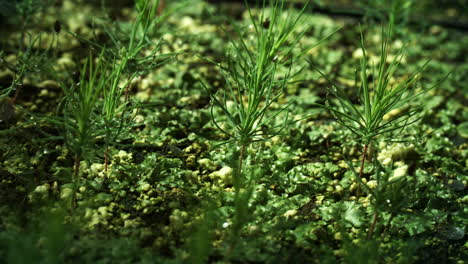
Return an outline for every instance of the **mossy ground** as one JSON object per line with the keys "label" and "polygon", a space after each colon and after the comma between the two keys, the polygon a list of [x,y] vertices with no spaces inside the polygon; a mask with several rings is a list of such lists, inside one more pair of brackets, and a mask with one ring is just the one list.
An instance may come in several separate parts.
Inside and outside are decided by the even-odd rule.
{"label": "mossy ground", "polygon": [[[242,232],[237,250],[232,253],[228,243],[233,212],[232,170],[226,160],[234,151],[231,145],[214,146],[226,139],[211,122],[210,98],[198,80],[202,80],[213,89],[222,89],[226,83],[218,68],[201,57],[221,62],[228,47],[228,37],[219,25],[224,22],[225,6],[195,1],[171,14],[154,41],[162,40],[161,53],[182,52],[176,59],[134,80],[130,90],[132,98],[152,105],[138,110],[132,129],[111,151],[112,160],[108,172],[104,172],[103,160],[99,155],[91,162],[82,162],[77,196],[78,206],[72,213],[65,202],[70,197],[73,157],[61,140],[52,138],[60,133],[41,117],[53,114],[63,95],[59,85],[41,65],[42,60],[34,61],[15,102],[16,112],[7,116],[8,99],[2,101],[0,150],[0,258],[12,263],[187,263],[193,256],[201,253],[189,242],[200,237],[207,239],[210,246],[209,263],[433,263],[465,263],[467,256],[466,231],[468,210],[467,189],[467,104],[468,36],[466,32],[434,25],[415,25],[399,28],[392,46],[398,47],[407,42],[406,57],[397,74],[403,78],[432,57],[429,67],[423,72],[419,86],[429,86],[451,73],[447,80],[412,103],[425,106],[422,120],[404,131],[399,138],[409,142],[380,141],[378,158],[397,177],[409,178],[396,199],[404,203],[397,215],[382,214],[374,240],[366,240],[365,236],[372,217],[369,195],[356,198],[356,186],[347,159],[357,168],[362,146],[327,113],[316,109],[313,103],[326,101],[326,82],[313,68],[306,68],[273,107],[280,109],[282,104],[295,100],[287,111],[298,121],[291,124],[284,133],[264,142],[255,144],[248,150],[256,156],[247,162],[251,170],[260,175],[250,202],[251,217]],[[356,20],[330,17],[311,12],[306,14],[297,31],[312,26],[300,45],[313,43],[342,26],[329,40],[309,52],[303,61],[294,62],[293,68],[309,67],[305,59],[309,59],[334,80],[353,91],[355,69],[359,62],[359,28]],[[102,15],[99,6],[69,1],[47,9],[40,24],[26,30],[33,35],[41,33],[44,40],[32,49],[40,55],[54,35],[53,24],[58,18],[67,29],[90,39],[104,37],[101,31],[93,29],[93,18]],[[58,72],[78,72],[90,47],[64,32],[58,34],[58,44],[46,53],[48,63]],[[366,23],[363,29],[370,56],[377,58],[380,40],[380,23]],[[16,63],[20,31],[8,33],[8,40],[2,40],[5,61]],[[110,9],[111,19],[125,21],[133,16],[131,6]],[[0,68],[0,85],[6,87],[15,76],[5,68]],[[365,167],[364,180],[370,188],[375,188],[371,165]],[[241,10],[230,14],[247,27],[246,15]],[[211,237],[197,236],[196,231],[204,228],[211,231]],[[284,116],[278,116],[275,122],[280,125]],[[98,148],[104,144],[97,139]]]}

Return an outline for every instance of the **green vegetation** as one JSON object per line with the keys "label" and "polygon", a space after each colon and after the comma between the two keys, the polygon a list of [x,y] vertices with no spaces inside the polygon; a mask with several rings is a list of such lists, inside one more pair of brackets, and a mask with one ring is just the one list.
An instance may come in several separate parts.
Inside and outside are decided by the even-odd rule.
{"label": "green vegetation", "polygon": [[455,263],[462,264],[467,258],[466,230],[468,210],[466,195],[468,175],[466,81],[468,36],[448,23],[434,24],[442,17],[453,18],[464,1],[442,3],[438,14],[431,17],[435,7],[410,0],[357,1],[345,12],[330,1],[248,1],[228,2],[140,0],[136,1],[62,1],[14,1],[1,4],[0,20],[12,25],[0,41],[0,240],[0,258],[8,263]]}
{"label": "green vegetation", "polygon": [[[232,155],[233,178],[235,213],[232,226],[233,232],[234,247],[243,227],[248,220],[250,199],[253,194],[259,172],[252,170],[243,170],[248,154],[249,148],[253,143],[269,139],[277,135],[286,127],[288,121],[287,114],[284,119],[284,123],[279,127],[270,128],[273,119],[287,110],[288,104],[271,114],[271,107],[284,93],[287,84],[291,81],[292,77],[300,72],[291,73],[291,65],[299,56],[304,54],[307,50],[295,54],[291,52],[301,39],[305,31],[299,34],[298,38],[290,39],[305,9],[306,5],[296,17],[284,17],[284,1],[273,1],[268,15],[266,11],[266,1],[263,1],[262,9],[259,14],[254,15],[252,10],[248,9],[249,22],[253,28],[253,33],[245,33],[241,26],[233,25],[237,38],[231,40],[232,50],[226,59],[226,65],[220,66],[226,81],[226,86],[219,100],[216,93],[211,93],[208,87],[204,86],[210,94],[214,104],[211,110],[211,116],[216,127],[230,138],[223,143],[232,143],[232,147],[237,148]],[[222,128],[214,113],[214,106],[219,106],[228,125]],[[290,64],[286,74],[280,77],[277,73],[277,68],[282,66],[286,63]],[[231,101],[234,106],[227,106]],[[268,127],[267,132],[262,128]],[[262,166],[258,162],[255,166]],[[292,42],[286,44],[286,40]],[[292,57],[287,59],[287,55]]]}
{"label": "green vegetation", "polygon": [[[359,196],[359,185],[368,188],[368,193],[372,193],[374,216],[368,232],[368,239],[372,237],[382,204],[387,204],[391,208],[391,201],[382,195],[388,188],[392,188],[390,195],[402,197],[403,193],[397,194],[399,188],[405,187],[403,182],[389,182],[390,176],[378,169],[380,164],[375,165],[377,161],[376,146],[378,137],[387,136],[384,140],[395,141],[403,129],[417,121],[423,107],[411,107],[410,102],[419,96],[429,91],[438,85],[441,81],[432,86],[415,91],[414,86],[428,62],[404,80],[391,84],[392,79],[403,58],[404,45],[397,51],[395,57],[389,62],[389,56],[388,43],[393,34],[393,22],[389,22],[387,29],[382,29],[380,56],[380,60],[375,68],[372,68],[372,73],[368,73],[369,61],[363,39],[361,35],[361,47],[362,55],[355,82],[358,87],[357,92],[359,104],[355,104],[342,88],[335,84],[323,74],[321,75],[332,83],[332,87],[327,90],[338,99],[332,106],[320,104],[318,105],[332,112],[339,124],[349,130],[363,145],[361,161],[357,179],[359,183],[357,195]],[[375,192],[369,189],[362,181],[365,163],[368,156],[374,164],[377,187]],[[369,75],[373,78],[372,83],[368,82]],[[373,149],[375,153],[368,153],[369,149]],[[405,177],[400,179],[405,182]],[[396,185],[388,187],[384,185]],[[381,173],[386,176],[382,177]]]}

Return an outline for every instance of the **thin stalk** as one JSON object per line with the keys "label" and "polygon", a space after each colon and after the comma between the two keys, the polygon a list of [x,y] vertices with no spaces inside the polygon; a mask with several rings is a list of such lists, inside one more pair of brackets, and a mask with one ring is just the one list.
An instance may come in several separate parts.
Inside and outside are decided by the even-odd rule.
{"label": "thin stalk", "polygon": [[13,97],[10,102],[11,102],[12,105],[14,105],[17,99],[21,89],[21,86],[18,86],[16,89],[15,93]]}
{"label": "thin stalk", "polygon": [[370,144],[368,150],[367,159],[368,161],[373,160],[374,154],[374,148],[372,144]]}
{"label": "thin stalk", "polygon": [[78,183],[79,178],[80,163],[80,159],[79,155],[75,155],[74,162],[73,182],[73,190],[71,200],[71,208],[72,212],[77,205],[76,198],[76,194]]}
{"label": "thin stalk", "polygon": [[228,252],[228,256],[231,255],[237,243],[239,234],[241,229],[243,225],[243,217],[245,212],[242,210],[241,206],[248,206],[243,204],[243,200],[240,193],[243,183],[242,184],[243,178],[242,169],[246,151],[247,145],[246,143],[239,143],[240,147],[239,158],[237,166],[237,171],[234,175],[235,201],[235,209],[236,207],[233,226],[233,239]]}
{"label": "thin stalk", "polygon": [[107,174],[108,169],[109,157],[109,146],[107,143],[106,146],[104,156],[104,163],[105,167],[104,170]]}
{"label": "thin stalk", "polygon": [[379,217],[379,216],[377,209],[374,213],[373,219],[370,227],[368,232],[367,239],[371,239],[374,232],[375,227]]}
{"label": "thin stalk", "polygon": [[105,127],[106,127],[105,143],[104,160],[104,170],[106,174],[108,170],[109,158],[109,150],[111,134],[110,129],[112,127],[111,124],[106,121]]}
{"label": "thin stalk", "polygon": [[159,17],[163,12],[165,8],[166,5],[164,0],[160,0],[157,8],[157,13]]}
{"label": "thin stalk", "polygon": [[129,100],[129,96],[130,84],[128,84],[127,86],[126,84],[124,95],[125,102],[126,104]]}
{"label": "thin stalk", "polygon": [[[361,164],[359,172],[359,176],[360,180],[362,180],[365,162],[366,161],[367,153],[369,149],[369,144],[372,148],[372,145],[368,143],[365,143],[363,149]],[[371,225],[368,232],[367,239],[371,239],[374,232],[377,221],[378,221],[379,215],[377,210],[375,210],[372,221]],[[360,186],[358,183],[357,196],[358,198],[360,195]]]}
{"label": "thin stalk", "polygon": [[[369,145],[369,143],[365,143],[367,144],[364,144],[362,156],[360,169],[359,172],[359,178],[362,180],[364,170],[364,166],[366,158]],[[358,183],[357,188],[357,197],[361,196],[360,195],[360,186]]]}
{"label": "thin stalk", "polygon": [[[243,212],[242,213],[240,209],[241,203],[241,195],[240,193],[242,188],[243,182],[243,176],[242,172],[243,164],[245,156],[245,152],[247,145],[241,142],[240,147],[239,159],[238,164],[237,175],[233,175],[238,178],[234,180],[235,182],[235,203],[236,208],[235,215],[234,221],[235,219],[234,228],[234,235],[237,236],[242,225],[241,220]],[[237,239],[233,240],[236,241]]]}

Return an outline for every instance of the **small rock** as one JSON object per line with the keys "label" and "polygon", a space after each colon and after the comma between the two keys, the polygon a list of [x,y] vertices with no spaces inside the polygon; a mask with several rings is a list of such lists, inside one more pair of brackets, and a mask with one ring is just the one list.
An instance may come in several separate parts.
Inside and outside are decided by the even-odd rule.
{"label": "small rock", "polygon": [[291,209],[293,210],[289,210],[284,213],[283,216],[289,219],[290,218],[296,216],[298,212],[296,209]]}
{"label": "small rock", "polygon": [[225,184],[230,185],[228,184],[232,184],[232,176],[233,170],[232,168],[228,166],[225,166],[221,168],[221,170],[213,172],[208,176],[213,179],[219,178],[223,180]]}

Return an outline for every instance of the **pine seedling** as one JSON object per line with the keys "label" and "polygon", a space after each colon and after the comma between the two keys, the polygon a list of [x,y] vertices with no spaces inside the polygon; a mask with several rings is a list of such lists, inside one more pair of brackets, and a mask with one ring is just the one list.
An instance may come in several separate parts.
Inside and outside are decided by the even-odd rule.
{"label": "pine seedling", "polygon": [[[103,105],[102,110],[99,114],[102,116],[103,128],[102,130],[105,141],[104,162],[106,171],[108,170],[109,158],[109,149],[110,145],[114,144],[122,134],[124,128],[128,126],[131,119],[129,111],[129,89],[131,81],[138,76],[142,75],[149,71],[166,63],[174,57],[177,53],[163,54],[159,54],[161,43],[156,43],[156,47],[152,48],[149,54],[141,55],[144,49],[148,48],[153,43],[149,38],[163,22],[164,17],[158,16],[159,0],[138,0],[135,4],[137,15],[136,19],[129,24],[118,23],[111,27],[105,25],[101,26],[111,40],[107,48],[101,44],[78,35],[65,29],[64,31],[76,37],[96,49],[101,50],[101,54],[99,58],[102,64],[102,72],[107,74],[102,74],[97,77],[99,79],[98,83],[103,83],[102,92]],[[123,85],[119,85],[122,78],[126,78]],[[121,99],[123,94],[124,100]]]}
{"label": "pine seedling", "polygon": [[[160,54],[160,50],[162,43],[161,41],[155,43],[150,37],[155,34],[167,17],[166,15],[158,15],[158,10],[160,6],[160,0],[139,0],[135,2],[135,7],[137,14],[135,20],[128,23],[113,23],[109,25],[102,21],[95,21],[106,34],[110,41],[105,45],[91,39],[88,39],[75,33],[65,29],[64,31],[97,50],[106,50],[105,57],[109,62],[118,59],[122,61],[126,61],[123,71],[127,74],[139,73],[137,75],[142,75],[146,73],[150,70],[158,67],[168,62],[175,57],[176,53]],[[149,53],[142,55],[143,51],[151,45],[155,45]]]}
{"label": "pine seedling", "polygon": [[[110,65],[104,58],[104,49],[96,59],[91,54],[82,67],[79,83],[68,86],[63,84],[64,99],[60,102],[57,118],[44,118],[58,127],[67,148],[74,154],[73,177],[74,193],[79,183],[80,161],[91,161],[96,155],[97,149],[96,141],[100,138],[104,138],[104,161],[105,171],[108,170],[110,146],[116,143],[126,128],[130,127],[132,118],[130,110],[134,108],[129,106],[128,98],[124,98],[125,90],[137,73],[127,77],[122,73],[128,61],[115,61]],[[72,195],[72,207],[76,205]]]}
{"label": "pine seedling", "polygon": [[[15,55],[15,60],[11,62],[6,60],[5,55],[5,51],[0,51],[0,66],[4,67],[14,73],[14,77],[12,82],[9,87],[1,88],[0,93],[0,99],[8,96],[15,90],[16,94],[12,101],[14,102],[18,93],[19,93],[22,86],[23,80],[26,77],[31,77],[35,74],[45,72],[49,70],[51,64],[50,59],[50,53],[54,46],[55,40],[48,43],[46,49],[37,49],[36,47],[42,45],[43,41],[42,34],[33,35],[27,32],[23,32],[25,40],[20,40],[18,44],[19,47]],[[22,43],[27,41],[27,44]]]}
{"label": "pine seedling", "polygon": [[[283,94],[289,81],[296,73],[291,72],[291,65],[283,76],[277,73],[277,69],[287,63],[292,64],[296,56],[287,57],[303,36],[304,32],[296,36],[292,36],[297,25],[304,12],[305,7],[294,17],[284,17],[285,1],[281,0],[271,1],[270,14],[266,10],[266,1],[264,1],[259,15],[254,15],[253,10],[248,8],[249,19],[254,29],[253,36],[253,41],[248,41],[242,28],[232,23],[239,39],[231,39],[232,49],[227,59],[227,66],[220,66],[226,81],[226,88],[218,93],[214,93],[202,83],[211,96],[212,102],[211,113],[213,122],[217,128],[229,138],[224,144],[230,143],[236,145],[236,150],[233,154],[234,163],[233,168],[233,182],[235,193],[235,213],[233,227],[233,233],[234,241],[231,249],[235,246],[236,240],[246,220],[249,199],[253,191],[252,187],[255,176],[251,176],[248,182],[244,168],[247,157],[247,150],[252,143],[265,140],[277,135],[285,128],[288,119],[287,114],[282,125],[271,127],[271,123],[277,116],[286,111],[289,104],[273,112],[272,106]],[[223,125],[215,116],[214,108],[219,108],[225,118]],[[262,127],[270,127],[271,131],[267,132],[263,131]],[[233,107],[227,107],[233,101]],[[245,187],[249,190],[242,191]]]}
{"label": "pine seedling", "polygon": [[[20,79],[22,79],[16,76],[15,75],[13,82],[7,87],[2,87],[0,91],[0,100],[6,97],[15,90],[15,87],[20,83]],[[5,61],[5,57],[4,52],[2,49],[0,52],[0,65],[3,65]],[[23,67],[19,73],[19,76],[22,76],[24,72],[24,68]]]}
{"label": "pine seedling", "polygon": [[[56,43],[53,39],[50,43],[45,43],[41,33],[34,35],[27,32],[22,32],[23,35],[18,44],[18,50],[16,50],[14,60],[8,60],[5,58],[6,52],[2,50],[0,53],[0,67],[9,70],[13,75],[11,83],[5,87],[0,87],[0,123],[9,121],[15,116],[17,108],[16,101],[23,88],[23,82],[26,78],[30,80],[35,80],[43,74],[50,73],[54,56],[49,56]],[[36,48],[44,44],[48,44],[45,49]]]}
{"label": "pine seedling", "polygon": [[103,118],[104,124],[105,143],[104,160],[105,170],[107,173],[109,161],[109,148],[111,144],[115,143],[122,133],[124,128],[130,126],[131,119],[127,110],[130,109],[129,105],[127,88],[130,84],[132,80],[136,77],[137,73],[134,73],[125,80],[123,85],[119,85],[123,75],[123,71],[127,64],[128,60],[124,59],[123,61],[117,62],[115,61],[105,70],[110,71],[107,76],[101,74],[100,78],[107,84],[102,88],[103,106],[101,114]]}
{"label": "pine seedling", "polygon": [[[13,79],[10,85],[4,87],[0,87],[0,123],[7,121],[15,116],[16,108],[15,104],[23,86],[23,79],[30,78],[39,73],[47,72],[50,67],[50,53],[56,42],[54,40],[47,44],[46,49],[36,48],[42,46],[44,41],[41,33],[35,34],[28,32],[28,26],[36,22],[37,18],[36,14],[40,12],[44,12],[50,0],[20,0],[18,1],[11,1],[11,3],[2,3],[1,7],[4,8],[3,13],[11,23],[20,27],[20,35],[17,44],[17,50],[14,51],[15,55],[15,60],[9,61],[4,57],[11,52],[4,50],[0,50],[0,67],[5,68],[13,73]],[[8,41],[10,38],[4,36],[0,42]],[[12,97],[4,100],[2,99],[12,95]]]}
{"label": "pine seedling", "polygon": [[[389,42],[393,33],[393,24],[389,23],[387,30],[382,26],[382,41],[380,49],[380,60],[377,66],[369,72],[370,65],[362,34],[361,35],[361,48],[363,56],[360,60],[360,66],[356,76],[356,91],[358,98],[358,102],[354,103],[343,88],[336,84],[316,68],[321,75],[328,80],[331,85],[327,91],[334,96],[336,100],[330,100],[328,104],[318,104],[333,114],[339,124],[348,129],[363,146],[360,168],[357,174],[358,186],[363,185],[362,180],[366,158],[370,149],[375,147],[377,139],[395,140],[395,138],[403,129],[419,120],[422,107],[411,106],[411,101],[440,84],[441,80],[434,85],[417,91],[415,85],[429,61],[404,80],[397,83],[391,83],[404,56],[404,46],[399,49],[392,61],[388,64],[389,52]],[[378,218],[378,210],[375,210],[373,224],[370,226],[374,226]],[[373,228],[369,228],[369,239],[372,235]],[[371,82],[368,80],[371,73],[374,78]],[[372,155],[372,159],[376,160],[376,155]],[[360,191],[358,187],[358,196]]]}
{"label": "pine seedling", "polygon": [[[426,88],[416,93],[413,87],[427,63],[427,62],[414,73],[405,80],[392,85],[391,81],[403,57],[403,51],[404,47],[397,51],[395,58],[387,66],[389,35],[392,29],[389,25],[387,32],[382,28],[382,39],[380,61],[375,73],[373,70],[374,78],[372,82],[368,82],[369,70],[369,60],[365,46],[363,37],[361,35],[361,48],[363,55],[360,61],[360,66],[356,80],[357,90],[356,92],[359,100],[357,104],[353,102],[344,89],[340,87],[322,73],[319,69],[315,68],[332,85],[326,90],[336,98],[329,104],[317,104],[321,107],[331,112],[334,116],[339,124],[346,128],[355,135],[356,139],[363,143],[361,168],[358,175],[362,177],[364,162],[366,158],[369,147],[380,136],[384,136],[402,129],[418,120],[417,115],[420,111],[422,107],[410,107],[410,101],[419,95],[428,91],[434,87]],[[400,109],[407,109],[398,115],[390,114]]]}
{"label": "pine seedling", "polygon": [[[151,43],[149,37],[150,33],[154,33],[156,27],[162,22],[160,18],[158,18],[158,9],[160,2],[159,0],[138,0],[135,2],[135,6],[137,13],[137,17],[135,21],[129,25],[129,29],[126,30],[119,27],[115,27],[116,30],[121,30],[121,32],[112,31],[111,28],[104,27],[112,42],[112,46],[115,47],[114,53],[117,52],[121,58],[127,60],[134,71],[138,65],[150,63],[155,60],[155,56],[159,52],[160,44],[159,42],[156,47],[150,54],[143,56],[139,56],[141,50]],[[127,38],[121,38],[124,34],[131,37]]]}
{"label": "pine seedling", "polygon": [[[0,88],[0,123],[5,122],[11,119],[15,114],[15,106],[14,106],[19,90],[16,89],[21,86],[21,82],[25,73],[26,69],[26,65],[24,65],[18,69],[20,71],[14,74],[12,82],[9,86]],[[5,63],[4,52],[2,49],[0,52],[0,66],[3,66]],[[16,90],[14,97],[12,98],[6,98],[11,94]]]}
{"label": "pine seedling", "polygon": [[[136,21],[130,25],[130,38],[128,41],[127,45],[120,45],[116,38],[112,37],[112,33],[108,32],[112,39],[114,44],[119,50],[123,52],[122,57],[126,59],[128,63],[125,69],[133,73],[137,71],[141,74],[165,64],[174,58],[178,53],[172,53],[160,54],[162,42],[153,43],[150,37],[154,35],[161,27],[161,26],[170,13],[162,14],[162,9],[164,5],[163,1],[157,0],[136,0],[136,9],[138,13]],[[157,45],[151,48],[151,53],[140,56],[141,50],[153,44]]]}
{"label": "pine seedling", "polygon": [[[231,43],[233,48],[227,59],[227,66],[219,65],[226,80],[227,88],[222,91],[222,96],[212,92],[202,83],[209,93],[213,101],[212,116],[215,126],[231,139],[225,143],[239,143],[239,146],[245,146],[265,138],[262,134],[261,127],[268,124],[272,119],[285,110],[286,106],[267,118],[267,113],[273,103],[283,95],[286,85],[294,74],[290,70],[279,80],[276,68],[285,63],[278,58],[285,58],[299,41],[303,34],[295,38],[293,42],[289,44],[285,43],[293,32],[306,7],[294,18],[286,18],[281,15],[284,10],[284,1],[276,0],[272,2],[271,13],[268,17],[266,10],[266,1],[263,1],[263,8],[259,16],[255,16],[250,8],[248,9],[250,20],[255,30],[253,43],[249,42],[243,38],[243,29],[233,23],[232,24],[239,37],[238,41],[232,38]],[[213,110],[215,106],[221,109],[231,127],[229,131],[222,128],[216,120]],[[234,102],[234,108],[230,109],[227,105],[230,101]],[[292,63],[291,57],[287,62]],[[272,137],[278,133],[272,133]]]}
{"label": "pine seedling", "polygon": [[[135,6],[137,13],[137,17],[135,21],[129,24],[127,30],[123,27],[118,26],[114,28],[103,27],[111,40],[111,44],[110,52],[118,56],[113,55],[112,64],[112,73],[108,78],[110,85],[103,90],[104,101],[103,112],[105,126],[105,140],[106,142],[104,158],[105,162],[105,171],[107,171],[109,160],[109,146],[114,143],[121,134],[123,128],[129,125],[128,107],[129,99],[129,89],[131,81],[135,78],[145,73],[170,61],[177,53],[161,54],[157,54],[160,52],[161,42],[157,43],[148,55],[140,56],[141,52],[151,44],[150,36],[156,32],[156,28],[159,28],[166,17],[159,14],[161,5],[160,0],[136,0]],[[123,86],[119,87],[119,83],[123,75],[128,76]],[[125,96],[123,103],[121,99],[123,94]]]}
{"label": "pine seedling", "polygon": [[84,64],[81,72],[80,81],[70,87],[63,85],[64,98],[58,107],[59,112],[57,117],[53,118],[48,118],[48,120],[59,128],[66,146],[74,155],[74,161],[72,179],[74,188],[71,203],[72,208],[76,206],[75,202],[75,197],[76,189],[79,184],[79,179],[80,163],[83,159],[88,161],[94,156],[95,150],[95,139],[102,133],[98,128],[98,119],[97,115],[100,95],[107,84],[106,79],[101,77],[104,70],[103,53],[102,51],[96,62],[93,61],[93,56],[90,55]]}

